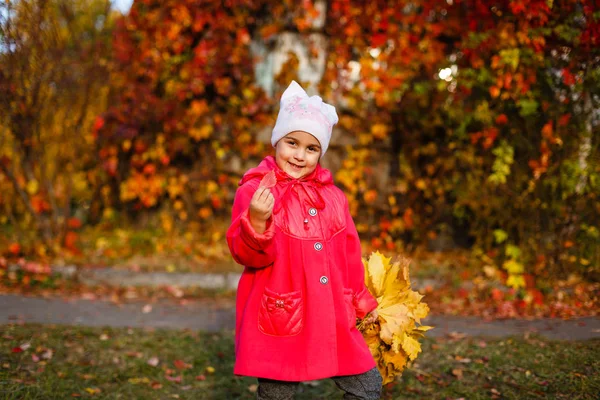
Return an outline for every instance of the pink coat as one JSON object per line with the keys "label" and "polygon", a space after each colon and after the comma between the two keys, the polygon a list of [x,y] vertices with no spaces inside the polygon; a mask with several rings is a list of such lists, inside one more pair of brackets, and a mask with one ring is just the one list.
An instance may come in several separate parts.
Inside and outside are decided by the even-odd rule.
{"label": "pink coat", "polygon": [[[245,267],[238,288],[236,304],[235,374],[289,381],[304,381],[366,372],[376,365],[360,332],[355,328],[356,318],[362,318],[376,307],[377,303],[365,286],[359,238],[349,211],[347,200],[342,191],[333,184],[331,173],[319,165],[313,173],[300,179],[294,179],[278,168],[273,157],[269,155],[257,167],[248,171],[241,181],[234,200],[232,222],[227,234],[227,240],[234,259]],[[271,190],[275,198],[275,209],[264,234],[258,234],[251,225],[248,214],[250,200],[264,175],[271,170],[276,171],[277,183]]]}

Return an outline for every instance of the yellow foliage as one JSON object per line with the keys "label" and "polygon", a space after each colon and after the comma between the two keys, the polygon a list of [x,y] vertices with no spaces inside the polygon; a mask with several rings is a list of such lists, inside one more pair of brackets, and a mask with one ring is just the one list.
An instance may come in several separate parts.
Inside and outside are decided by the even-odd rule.
{"label": "yellow foliage", "polygon": [[371,132],[372,136],[378,139],[385,139],[387,136],[387,129],[386,125],[379,123],[378,124],[374,124],[371,128]]}
{"label": "yellow foliage", "polygon": [[360,324],[359,327],[383,377],[383,383],[386,384],[394,380],[397,375],[401,374],[409,360],[414,360],[422,349],[418,339],[424,337],[425,332],[433,327],[427,326],[416,326],[430,312],[427,304],[421,302],[423,296],[411,289],[410,284],[409,268],[410,260],[402,257],[398,262],[391,263],[391,258],[384,257],[380,252],[371,253],[369,260],[363,259],[365,270],[365,282],[370,292],[378,301],[377,310],[379,317],[373,324]]}
{"label": "yellow foliage", "polygon": [[503,268],[509,273],[506,284],[510,287],[515,288],[525,287],[525,281],[523,275],[524,269],[523,265],[514,259],[511,258],[503,264]]}
{"label": "yellow foliage", "polygon": [[510,287],[518,289],[518,288],[522,288],[526,287],[524,277],[521,275],[509,275],[507,279],[507,280],[506,284]]}
{"label": "yellow foliage", "polygon": [[26,188],[27,192],[32,195],[37,193],[39,189],[39,184],[37,180],[33,179],[29,181]]}
{"label": "yellow foliage", "polygon": [[195,116],[201,116],[203,115],[209,110],[207,102],[203,99],[204,100],[196,100],[192,101],[190,109],[190,113]]}
{"label": "yellow foliage", "polygon": [[198,141],[200,140],[209,138],[210,136],[213,132],[213,126],[211,125],[203,125],[202,127],[198,128],[194,128],[190,129],[189,134],[191,137]]}
{"label": "yellow foliage", "polygon": [[524,272],[524,268],[522,264],[513,259],[510,259],[503,264],[504,269],[510,274],[520,274]]}

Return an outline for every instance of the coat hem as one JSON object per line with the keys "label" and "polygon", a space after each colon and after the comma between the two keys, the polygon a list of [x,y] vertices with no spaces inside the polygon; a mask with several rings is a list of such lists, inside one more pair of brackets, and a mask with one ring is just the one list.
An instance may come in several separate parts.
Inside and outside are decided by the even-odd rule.
{"label": "coat hem", "polygon": [[339,369],[334,373],[329,373],[309,375],[304,376],[286,377],[271,374],[248,371],[234,370],[234,376],[241,376],[257,378],[262,378],[282,381],[291,382],[301,382],[326,379],[341,376],[348,376],[362,374],[377,366],[373,360],[373,363],[366,365],[362,368],[358,368],[355,370],[345,370],[340,371]]}

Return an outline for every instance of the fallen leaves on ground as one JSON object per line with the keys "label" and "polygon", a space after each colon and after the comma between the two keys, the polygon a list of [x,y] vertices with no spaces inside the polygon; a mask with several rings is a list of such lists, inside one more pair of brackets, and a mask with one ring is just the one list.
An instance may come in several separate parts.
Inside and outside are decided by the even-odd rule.
{"label": "fallen leaves on ground", "polygon": [[452,315],[477,316],[486,319],[557,318],[567,319],[579,317],[600,315],[600,283],[577,282],[571,284],[565,281],[557,281],[554,289],[544,295],[537,289],[522,289],[518,290],[500,286],[496,283],[488,281],[477,281],[468,289],[463,287],[458,289],[453,285],[449,283],[436,288],[429,288],[422,291],[425,295],[432,314],[441,315]]}
{"label": "fallen leaves on ground", "polygon": [[[424,295],[431,314],[477,316],[488,320],[514,318],[558,318],[567,319],[579,317],[600,315],[600,283],[586,282],[575,276],[562,280],[554,280],[550,283],[539,281],[536,285],[518,289],[506,287],[498,277],[483,268],[479,272],[460,268],[461,263],[467,263],[465,256],[452,255],[455,261],[449,261],[438,258],[430,258],[425,261],[421,260],[412,270],[419,274],[423,275],[422,264],[431,264],[427,267],[434,270],[439,264],[440,270],[436,279],[438,285],[424,284],[418,291],[420,295]],[[30,262],[20,261],[30,272],[22,276],[22,272],[9,271],[7,260],[0,257],[0,292],[7,294],[16,294],[28,296],[50,297],[59,296],[64,299],[103,300],[118,304],[133,302],[145,302],[140,308],[143,313],[150,314],[153,309],[153,302],[163,299],[173,300],[183,306],[189,301],[208,297],[218,303],[231,305],[235,292],[213,292],[197,288],[184,288],[166,285],[161,287],[127,287],[89,286],[59,276]]]}

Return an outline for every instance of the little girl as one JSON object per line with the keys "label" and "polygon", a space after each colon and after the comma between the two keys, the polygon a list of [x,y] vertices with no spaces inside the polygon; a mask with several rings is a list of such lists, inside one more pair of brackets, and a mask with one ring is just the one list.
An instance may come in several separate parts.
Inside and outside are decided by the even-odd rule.
{"label": "little girl", "polygon": [[241,181],[234,200],[231,225],[227,233],[228,245],[235,260],[245,266],[238,288],[236,301],[235,374],[258,377],[257,399],[292,399],[300,381],[330,378],[345,392],[344,399],[380,399],[382,379],[362,335],[355,327],[357,318],[375,320],[377,303],[365,286],[360,241],[344,193],[334,185],[330,171],[321,167],[319,161],[327,150],[333,127],[338,121],[335,108],[316,96],[309,97],[297,82],[293,81],[281,97],[279,114],[271,138],[276,157],[268,156],[256,167],[246,172]]}

